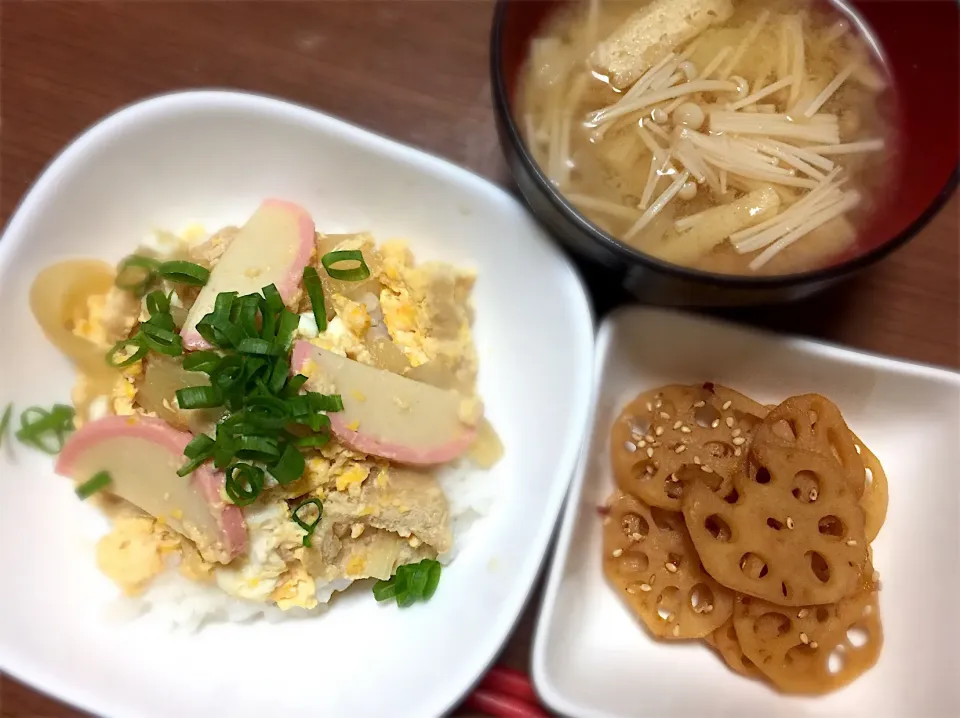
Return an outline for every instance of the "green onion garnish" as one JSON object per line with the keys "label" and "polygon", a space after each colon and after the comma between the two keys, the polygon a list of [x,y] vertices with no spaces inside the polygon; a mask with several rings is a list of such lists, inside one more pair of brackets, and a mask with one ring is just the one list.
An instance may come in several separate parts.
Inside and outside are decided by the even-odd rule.
{"label": "green onion garnish", "polygon": [[276,314],[281,312],[284,308],[284,302],[279,292],[274,284],[270,284],[263,288],[263,295],[265,299],[267,307],[271,313]]}
{"label": "green onion garnish", "polygon": [[291,483],[301,477],[305,469],[306,463],[304,457],[296,447],[291,444],[287,444],[279,460],[272,466],[268,469],[271,475],[279,484],[284,485]]}
{"label": "green onion garnish", "polygon": [[119,341],[109,350],[106,356],[106,361],[111,367],[118,368],[122,368],[131,365],[144,358],[149,350],[139,334],[133,337]]}
{"label": "green onion garnish", "polygon": [[130,255],[122,260],[119,264],[115,284],[119,288],[131,292],[141,297],[156,279],[157,275],[157,270],[160,265],[158,260],[140,255]]}
{"label": "green onion garnish", "polygon": [[[322,264],[331,278],[344,281],[359,281],[370,277],[370,271],[360,250],[341,250],[327,253],[321,259]],[[333,265],[347,261],[355,261],[359,263],[355,266],[347,269],[338,269]]]}
{"label": "green onion garnish", "polygon": [[187,354],[184,358],[182,366],[187,371],[195,371],[210,374],[220,365],[221,361],[220,355],[211,351],[198,351]]}
{"label": "green onion garnish", "polygon": [[303,271],[303,283],[311,303],[312,310],[318,327],[318,331],[323,332],[327,329],[327,324],[325,304],[322,283],[315,268],[310,266],[306,266]]}
{"label": "green onion garnish", "polygon": [[417,601],[427,601],[435,594],[440,578],[442,568],[440,563],[431,559],[423,559],[419,563],[402,565],[398,567],[395,574],[388,581],[377,581],[373,588],[374,596],[377,601],[395,599],[399,607],[407,607]]}
{"label": "green onion garnish", "polygon": [[[323,508],[322,502],[316,498],[303,501],[292,512],[292,519],[303,529],[307,532],[303,539],[303,545],[307,547],[311,547],[311,537],[322,516]],[[301,515],[304,510],[308,510],[308,506],[314,506],[317,512],[315,518],[309,523],[303,520],[305,517]]]}
{"label": "green onion garnish", "polygon": [[237,463],[229,467],[226,472],[225,491],[235,505],[242,507],[253,503],[263,489],[264,473],[262,469],[246,463]]}
{"label": "green onion garnish", "polygon": [[22,412],[20,419],[20,427],[15,436],[20,442],[33,447],[48,454],[56,454],[62,449],[66,439],[66,435],[74,430],[74,409],[69,406],[56,404],[49,411],[38,407],[31,407]]}
{"label": "green onion garnish", "polygon": [[190,262],[177,260],[165,262],[159,265],[157,271],[160,276],[170,281],[195,286],[201,286],[205,285],[209,278],[210,274],[209,270],[197,264]]}
{"label": "green onion garnish", "polygon": [[238,352],[246,354],[261,355],[269,355],[273,353],[273,344],[266,340],[258,338],[248,337],[244,337],[239,343],[236,348]]}
{"label": "green onion garnish", "polygon": [[279,316],[275,344],[282,352],[289,352],[292,345],[294,334],[299,325],[299,316],[291,311],[284,309]]}
{"label": "green onion garnish", "polygon": [[6,436],[14,408],[12,403],[9,403],[5,409],[2,418],[0,418],[0,445],[1,447]]}
{"label": "green onion garnish", "polygon": [[177,390],[175,394],[178,405],[182,409],[188,409],[211,408],[219,406],[223,403],[221,395],[214,386],[194,386]]}
{"label": "green onion garnish", "polygon": [[85,482],[76,487],[75,493],[81,500],[85,500],[94,494],[104,489],[111,484],[112,479],[109,473],[105,471],[101,471]]}

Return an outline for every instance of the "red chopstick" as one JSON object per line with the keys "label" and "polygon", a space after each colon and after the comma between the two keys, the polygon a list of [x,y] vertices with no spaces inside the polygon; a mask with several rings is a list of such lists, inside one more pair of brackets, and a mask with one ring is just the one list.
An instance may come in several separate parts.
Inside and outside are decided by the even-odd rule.
{"label": "red chopstick", "polygon": [[494,666],[482,680],[477,688],[465,701],[464,706],[496,718],[548,718],[548,714],[541,706],[528,677],[520,671],[502,666]]}

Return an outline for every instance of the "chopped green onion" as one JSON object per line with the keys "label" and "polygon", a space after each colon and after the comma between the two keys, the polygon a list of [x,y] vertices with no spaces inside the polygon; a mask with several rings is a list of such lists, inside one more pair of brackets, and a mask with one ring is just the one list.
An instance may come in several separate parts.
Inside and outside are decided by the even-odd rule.
{"label": "chopped green onion", "polygon": [[270,355],[274,353],[272,342],[259,338],[247,337],[240,340],[236,347],[237,351],[245,354],[260,355]]}
{"label": "chopped green onion", "polygon": [[264,482],[264,473],[262,469],[246,463],[238,463],[229,467],[226,472],[225,491],[234,504],[241,507],[253,503],[262,491]]}
{"label": "chopped green onion", "polygon": [[[106,359],[109,366],[116,368],[122,368],[131,365],[144,358],[150,349],[148,348],[139,335],[133,337],[119,341],[107,352]],[[134,349],[131,353],[127,353],[130,349]]]}
{"label": "chopped green onion", "polygon": [[267,459],[280,456],[280,449],[276,440],[259,436],[248,436],[244,435],[238,437],[235,446],[236,455],[240,455],[243,451],[241,458],[253,458],[249,454],[263,455],[255,457]]}
{"label": "chopped green onion", "polygon": [[156,325],[151,322],[141,324],[139,336],[144,346],[158,353],[170,356],[180,356],[183,352],[182,338],[175,332]]}
{"label": "chopped green onion", "polygon": [[407,607],[417,601],[427,601],[435,594],[440,578],[442,568],[440,563],[431,559],[423,559],[419,563],[402,565],[397,568],[395,574],[388,581],[378,581],[373,588],[374,597],[378,601],[395,599],[399,607]]}
{"label": "chopped green onion", "polygon": [[109,473],[105,471],[101,471],[85,482],[76,487],[75,492],[78,497],[83,500],[104,489],[111,484],[112,479]]}
{"label": "chopped green onion", "polygon": [[210,274],[209,270],[197,264],[185,261],[176,260],[165,262],[159,265],[157,271],[160,276],[173,282],[187,284],[195,286],[202,286],[206,284],[209,278]]}
{"label": "chopped green onion", "polygon": [[280,313],[284,308],[284,302],[279,292],[274,284],[270,284],[263,288],[263,295],[266,301],[267,308],[273,313]]}
{"label": "chopped green onion", "polygon": [[236,316],[233,320],[235,324],[239,327],[246,337],[254,337],[259,338],[258,322],[257,321],[260,304],[263,299],[258,293],[241,297],[233,303],[236,311]]}
{"label": "chopped green onion", "polygon": [[304,384],[308,381],[308,377],[301,374],[297,374],[287,380],[286,384],[283,391],[284,396],[292,397],[297,395]]}
{"label": "chopped green onion", "polygon": [[154,290],[147,295],[145,299],[147,310],[151,315],[162,314],[167,314],[170,310],[170,301],[168,296],[163,292],[159,290]]}
{"label": "chopped green onion", "polygon": [[210,374],[212,385],[216,387],[219,391],[225,394],[232,392],[236,388],[240,388],[245,379],[246,369],[243,357],[233,355],[223,358],[217,367]]}
{"label": "chopped green onion", "polygon": [[286,384],[290,370],[290,366],[284,357],[278,357],[275,361],[271,371],[268,383],[268,388],[272,394],[276,395],[280,393]]}
{"label": "chopped green onion", "polygon": [[[327,253],[321,259],[322,264],[331,278],[344,281],[359,281],[370,277],[370,271],[360,250],[341,250]],[[332,266],[345,261],[357,261],[359,265],[346,269],[338,269]]]}
{"label": "chopped green onion", "polygon": [[234,291],[232,292],[222,292],[218,294],[215,300],[214,309],[212,313],[215,317],[222,317],[228,319],[230,314],[233,303],[238,297],[238,293]]}
{"label": "chopped green onion", "polygon": [[130,255],[122,260],[119,264],[115,284],[118,288],[131,292],[139,296],[144,294],[151,284],[156,280],[157,270],[160,265],[158,260],[140,255]]}
{"label": "chopped green onion", "polygon": [[[307,547],[311,546],[310,538],[321,519],[323,511],[323,506],[321,501],[316,498],[303,501],[292,512],[292,519],[307,533],[303,540],[303,545]],[[302,511],[311,505],[315,507],[317,511],[315,519],[311,522],[307,523],[301,515]]]}
{"label": "chopped green onion", "polygon": [[221,356],[215,352],[209,351],[196,351],[188,354],[184,357],[182,365],[184,370],[201,372],[209,374],[216,370],[221,362]]}
{"label": "chopped green onion", "polygon": [[320,448],[324,446],[328,443],[330,438],[329,434],[317,434],[303,437],[299,437],[294,440],[294,444],[299,448]]}
{"label": "chopped green onion", "polygon": [[278,322],[275,345],[285,352],[289,351],[293,340],[294,334],[299,325],[299,316],[289,310],[285,309],[281,312]]}
{"label": "chopped green onion", "polygon": [[298,449],[292,444],[287,444],[279,460],[272,466],[268,467],[268,471],[279,484],[284,485],[291,483],[301,477],[305,469],[305,459]]}
{"label": "chopped green onion", "polygon": [[326,395],[315,392],[308,392],[305,396],[307,397],[312,410],[317,412],[322,411],[337,412],[342,411],[344,407],[341,396],[336,394]]}
{"label": "chopped green onion", "polygon": [[208,454],[213,448],[215,441],[210,437],[204,434],[197,434],[186,446],[183,451],[184,455],[188,458],[195,458],[203,454]]}
{"label": "chopped green onion", "polygon": [[8,403],[0,420],[0,446],[1,446],[8,430],[14,407],[12,403]]}
{"label": "chopped green onion", "polygon": [[72,407],[58,404],[53,406],[50,411],[37,407],[31,407],[23,411],[20,418],[20,427],[15,436],[20,442],[49,454],[57,454],[63,447],[67,434],[75,430],[73,421],[75,413]]}
{"label": "chopped green onion", "polygon": [[177,390],[175,395],[180,409],[187,409],[210,408],[220,406],[223,402],[222,397],[216,388],[212,386],[194,386]]}
{"label": "chopped green onion", "polygon": [[327,327],[326,313],[322,283],[316,270],[314,267],[308,266],[303,269],[303,283],[311,303],[312,310],[318,327],[318,332],[324,332]]}

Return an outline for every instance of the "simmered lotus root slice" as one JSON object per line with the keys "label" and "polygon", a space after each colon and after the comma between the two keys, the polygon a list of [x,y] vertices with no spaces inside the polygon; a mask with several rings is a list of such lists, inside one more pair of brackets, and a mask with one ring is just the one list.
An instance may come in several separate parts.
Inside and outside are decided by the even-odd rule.
{"label": "simmered lotus root slice", "polygon": [[853,435],[835,404],[821,395],[809,394],[789,398],[770,411],[757,431],[758,436],[765,442],[781,444],[833,456],[845,470],[851,487],[857,497],[862,495],[864,488],[862,477],[862,463],[854,445]]}
{"label": "simmered lotus root slice", "polygon": [[878,459],[870,450],[856,435],[852,436],[864,468],[864,489],[860,501],[865,517],[865,532],[867,541],[872,542],[879,533],[885,520],[888,506],[888,484],[886,475]]}
{"label": "simmered lotus root slice", "polygon": [[730,389],[710,383],[700,386],[671,385],[641,395],[625,407],[611,431],[612,464],[619,488],[651,505],[673,511],[680,511],[685,490],[692,482],[702,482],[713,490],[724,491],[750,437],[768,411],[765,407]]}
{"label": "simmered lotus root slice", "polygon": [[738,639],[735,628],[733,618],[727,621],[704,640],[710,645],[715,648],[730,668],[741,675],[752,678],[762,678],[763,674],[744,653]]}
{"label": "simmered lotus root slice", "polygon": [[791,693],[820,694],[835,690],[849,683],[873,666],[879,656],[883,641],[876,586],[871,578],[872,568],[868,567],[863,581],[856,592],[838,603],[787,609],[756,598],[738,597],[734,615],[736,633],[744,654],[780,689]]}
{"label": "simmered lotus root slice", "polygon": [[609,512],[604,522],[604,571],[609,580],[621,593],[631,608],[655,636],[667,639],[686,639],[707,636],[732,615],[733,595],[703,572],[680,515],[647,505],[629,495],[617,494],[611,500]]}
{"label": "simmered lotus root slice", "polygon": [[850,489],[842,469],[833,458],[800,449],[759,443],[759,435],[755,440],[729,494],[721,496],[698,484],[692,485],[684,501],[683,516],[702,563],[710,575],[728,588],[782,605],[795,606],[836,602],[853,592],[867,556],[862,509]]}

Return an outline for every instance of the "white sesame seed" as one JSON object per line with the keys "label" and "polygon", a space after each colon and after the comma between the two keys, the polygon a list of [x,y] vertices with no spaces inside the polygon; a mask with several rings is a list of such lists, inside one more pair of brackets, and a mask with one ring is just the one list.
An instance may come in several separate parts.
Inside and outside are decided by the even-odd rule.
{"label": "white sesame seed", "polygon": [[657,409],[659,409],[663,406],[663,402],[661,399],[657,399],[656,403],[655,405]]}
{"label": "white sesame seed", "polygon": [[637,444],[638,447],[641,448],[645,448],[646,446],[646,440],[645,442],[642,438]]}
{"label": "white sesame seed", "polygon": [[741,435],[742,431],[741,429],[737,428],[738,429],[734,429],[731,433],[732,437],[738,437]]}
{"label": "white sesame seed", "polygon": [[816,649],[818,648],[818,644],[816,641],[812,641],[809,645],[811,649]]}
{"label": "white sesame seed", "polygon": [[635,595],[636,591],[633,587],[627,587],[626,590],[627,593],[631,595]]}
{"label": "white sesame seed", "polygon": [[683,433],[688,434],[692,433],[692,429],[691,428],[686,426],[682,426],[680,430]]}
{"label": "white sesame seed", "polygon": [[803,608],[798,612],[797,617],[798,619],[802,619],[806,617],[809,613],[808,609],[804,608]]}
{"label": "white sesame seed", "polygon": [[705,473],[713,473],[713,469],[710,467],[705,465],[701,465],[701,470]]}
{"label": "white sesame seed", "polygon": [[618,558],[623,554],[623,550],[619,548],[614,550],[613,549],[612,555],[614,558]]}
{"label": "white sesame seed", "polygon": [[735,421],[733,417],[727,417],[725,420],[726,425],[730,428],[731,428],[735,425]]}
{"label": "white sesame seed", "polygon": [[815,488],[810,490],[809,494],[809,498],[811,502],[816,501],[819,495],[817,489],[816,490]]}
{"label": "white sesame seed", "polygon": [[740,448],[735,448],[734,455],[737,457],[741,456],[742,452]]}
{"label": "white sesame seed", "polygon": [[846,546],[850,546],[852,547],[857,545],[857,541],[853,539],[851,539],[846,542]]}
{"label": "white sesame seed", "polygon": [[699,456],[694,456],[694,464],[699,465],[701,464],[701,460],[700,460]]}
{"label": "white sesame seed", "polygon": [[731,404],[732,406],[732,401],[728,400],[722,406],[722,410],[725,411],[730,408]]}
{"label": "white sesame seed", "polygon": [[634,453],[637,449],[637,445],[627,440],[624,444],[624,448],[629,452]]}
{"label": "white sesame seed", "polygon": [[638,541],[642,539],[643,538],[642,534],[636,532],[632,534],[631,534],[630,538],[634,541]]}
{"label": "white sesame seed", "polygon": [[659,437],[660,436],[662,436],[665,430],[662,426],[659,426],[655,428],[655,435]]}
{"label": "white sesame seed", "polygon": [[680,429],[683,424],[682,420],[679,420],[674,423],[673,427],[674,431]]}
{"label": "white sesame seed", "polygon": [[668,562],[665,565],[666,570],[671,573],[676,573],[678,569],[676,565],[674,563]]}
{"label": "white sesame seed", "polygon": [[669,480],[672,482],[679,482],[680,480],[678,476],[674,473],[669,476]]}
{"label": "white sesame seed", "polygon": [[742,437],[736,437],[732,439],[732,441],[735,446],[739,446],[743,445],[746,441],[747,440]]}
{"label": "white sesame seed", "polygon": [[639,587],[641,591],[646,592],[650,592],[652,589],[650,585],[645,583],[639,585]]}
{"label": "white sesame seed", "polygon": [[660,412],[659,415],[661,419],[668,420],[671,418],[669,414],[665,412]]}
{"label": "white sesame seed", "polygon": [[802,632],[799,635],[800,640],[804,645],[808,645],[810,641],[806,633]]}
{"label": "white sesame seed", "polygon": [[705,402],[703,401],[699,401],[693,404],[694,409],[695,408],[700,408],[705,406]]}
{"label": "white sesame seed", "polygon": [[648,412],[652,412],[654,408],[653,404],[651,402],[647,402],[646,404],[646,408]]}
{"label": "white sesame seed", "polygon": [[860,446],[855,444],[855,448],[858,454],[862,453],[861,452],[861,448]]}
{"label": "white sesame seed", "polygon": [[711,428],[715,429],[719,427],[720,423],[720,419],[715,419],[711,424]]}
{"label": "white sesame seed", "polygon": [[656,468],[652,465],[648,464],[645,468],[645,473],[652,475],[656,473]]}
{"label": "white sesame seed", "polygon": [[648,434],[644,436],[645,441],[650,442],[648,443],[653,443],[655,440],[654,436],[650,434]]}
{"label": "white sesame seed", "polygon": [[654,454],[654,450],[651,446],[646,449],[646,453],[648,457],[648,458],[652,458]]}
{"label": "white sesame seed", "polygon": [[707,614],[712,612],[714,608],[713,604],[708,604],[703,607],[702,613]]}
{"label": "white sesame seed", "polygon": [[651,574],[648,580],[648,581],[651,586],[655,584],[656,582],[656,574]]}
{"label": "white sesame seed", "polygon": [[679,625],[676,625],[673,629],[672,634],[674,637],[678,637],[680,633],[680,629]]}
{"label": "white sesame seed", "polygon": [[787,517],[786,522],[787,528],[791,530],[795,527],[794,521],[791,517]]}
{"label": "white sesame seed", "polygon": [[686,446],[682,444],[678,446],[677,446],[675,450],[675,453],[679,454],[684,452],[686,450]]}

